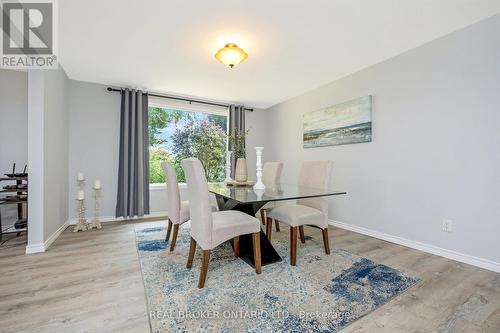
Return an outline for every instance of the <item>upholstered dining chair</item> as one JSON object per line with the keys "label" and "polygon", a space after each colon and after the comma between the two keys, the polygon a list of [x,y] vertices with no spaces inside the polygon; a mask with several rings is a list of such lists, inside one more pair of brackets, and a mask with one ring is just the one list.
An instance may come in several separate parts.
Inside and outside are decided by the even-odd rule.
{"label": "upholstered dining chair", "polygon": [[[285,205],[276,207],[268,210],[268,219],[267,223],[272,223],[272,219],[277,220],[290,226],[290,264],[296,266],[297,240],[297,228],[299,230],[301,242],[305,243],[304,231],[303,226],[308,225],[319,227],[322,231],[325,253],[330,254],[328,234],[328,203],[325,197],[299,199],[296,204]],[[303,163],[299,174],[299,178],[298,182],[299,186],[310,187],[322,189],[326,189],[330,181],[333,164],[331,161],[308,161]]]}
{"label": "upholstered dining chair", "polygon": [[168,221],[167,232],[165,241],[169,240],[173,226],[173,233],[170,245],[170,251],[174,251],[178,234],[179,226],[190,219],[189,208],[189,201],[181,201],[178,180],[174,168],[169,162],[162,162],[161,165],[165,174],[166,180],[168,199]]}
{"label": "upholstered dining chair", "polygon": [[210,205],[208,186],[204,168],[199,160],[194,158],[189,158],[181,161],[181,165],[184,170],[188,187],[190,207],[191,227],[190,233],[191,237],[190,248],[186,267],[191,269],[197,244],[203,249],[203,260],[198,284],[198,288],[203,288],[206,280],[210,258],[211,250],[226,241],[234,239],[234,252],[235,256],[239,256],[239,235],[252,234],[255,269],[257,274],[261,274],[260,231],[260,223],[258,219],[242,212],[231,210],[212,212]]}
{"label": "upholstered dining chair", "polygon": [[[283,167],[283,162],[265,162],[263,166],[262,177],[263,184],[267,187],[271,187],[275,186],[280,183],[281,175]],[[266,225],[266,213],[268,209],[276,207],[277,203],[275,202],[269,202],[264,205],[260,210],[262,222],[262,224]],[[275,219],[275,225],[276,231],[280,231],[279,222]],[[272,230],[272,224],[266,227],[269,229],[270,227]]]}

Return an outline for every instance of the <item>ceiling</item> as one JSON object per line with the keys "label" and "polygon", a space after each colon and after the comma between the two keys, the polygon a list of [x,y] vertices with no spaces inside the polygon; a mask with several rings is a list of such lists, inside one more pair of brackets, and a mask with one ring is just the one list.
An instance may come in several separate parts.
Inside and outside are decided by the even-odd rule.
{"label": "ceiling", "polygon": [[[149,90],[245,104],[252,107],[265,108],[389,58],[500,12],[500,0],[286,0],[254,0],[250,1],[226,0],[197,1],[175,0],[59,0],[59,46],[60,62],[71,79],[121,86],[138,87]],[[227,42],[235,42],[249,54],[249,58],[234,69],[227,68],[214,59],[214,53]]]}

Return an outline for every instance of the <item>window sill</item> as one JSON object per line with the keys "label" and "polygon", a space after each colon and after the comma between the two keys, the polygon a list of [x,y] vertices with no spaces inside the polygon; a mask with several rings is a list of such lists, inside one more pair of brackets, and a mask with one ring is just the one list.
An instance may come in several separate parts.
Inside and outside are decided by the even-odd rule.
{"label": "window sill", "polygon": [[[167,189],[167,187],[165,183],[151,183],[153,184],[149,184],[149,190],[152,191],[163,191]],[[182,191],[182,189],[187,189],[187,184],[185,183],[179,183],[179,187]]]}

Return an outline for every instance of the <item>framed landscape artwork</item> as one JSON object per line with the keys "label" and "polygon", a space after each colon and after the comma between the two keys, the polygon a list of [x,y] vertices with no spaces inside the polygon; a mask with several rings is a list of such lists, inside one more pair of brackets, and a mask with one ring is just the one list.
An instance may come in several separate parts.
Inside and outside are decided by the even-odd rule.
{"label": "framed landscape artwork", "polygon": [[370,142],[372,137],[372,96],[366,96],[315,111],[307,113],[303,115],[303,148],[309,148],[366,142]]}

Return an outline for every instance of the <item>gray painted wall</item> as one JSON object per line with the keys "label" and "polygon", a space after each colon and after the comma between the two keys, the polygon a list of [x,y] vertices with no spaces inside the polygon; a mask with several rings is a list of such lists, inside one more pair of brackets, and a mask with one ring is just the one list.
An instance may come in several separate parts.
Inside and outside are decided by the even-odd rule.
{"label": "gray painted wall", "polygon": [[28,174],[29,185],[28,198],[28,222],[29,226],[28,233],[28,241],[27,252],[31,252],[30,247],[33,246],[38,251],[43,250],[44,236],[44,113],[45,83],[44,72],[41,70],[31,70],[28,74]]}
{"label": "gray painted wall", "polygon": [[[28,81],[26,72],[0,69],[0,175],[12,171],[12,163],[17,163],[16,169],[21,172],[27,162],[27,157],[28,103],[27,99]],[[2,225],[11,224],[17,220],[17,207],[9,205],[0,206],[0,211],[2,218]],[[1,187],[8,183],[0,183]]]}
{"label": "gray painted wall", "polygon": [[68,220],[68,155],[69,93],[69,80],[61,66],[60,67],[56,70],[30,70],[28,74],[28,133],[29,187],[29,231],[27,252],[39,251],[43,248],[43,244]]}
{"label": "gray painted wall", "polygon": [[249,179],[256,180],[256,155],[254,147],[259,146],[264,147],[262,159],[263,163],[267,161],[273,161],[272,157],[269,153],[268,147],[269,133],[268,122],[266,118],[268,114],[265,110],[254,108],[254,112],[246,112],[246,122],[248,133],[246,142],[247,152],[247,163],[249,175]]}
{"label": "gray painted wall", "polygon": [[61,66],[60,67],[56,70],[48,70],[44,71],[45,76],[44,121],[44,242],[68,220],[68,189],[69,137],[69,85],[70,81]]}
{"label": "gray painted wall", "polygon": [[102,186],[101,215],[106,216],[114,216],[116,200],[119,142],[120,108],[120,95],[116,93],[110,93],[106,91],[106,86],[98,84],[76,81],[70,81],[70,115],[69,128],[70,132],[69,141],[69,172],[68,176],[69,182],[69,217],[76,217],[77,213],[76,199],[78,190],[76,180],[78,171],[83,172],[87,180],[86,189],[88,211],[87,216],[93,216],[92,208],[94,203],[92,189],[95,180],[100,178]]}
{"label": "gray painted wall", "polygon": [[[500,172],[500,130],[500,16],[496,16],[423,46],[297,97],[266,110],[266,119],[271,129],[268,139],[272,156],[284,162],[284,181],[296,182],[301,161],[319,159],[330,159],[334,161],[332,187],[348,191],[348,196],[330,199],[330,218],[335,220],[482,258],[500,262]],[[373,142],[368,143],[308,149],[302,149],[302,114],[369,94],[373,95]],[[442,217],[453,220],[453,233],[446,233],[441,231]]]}

